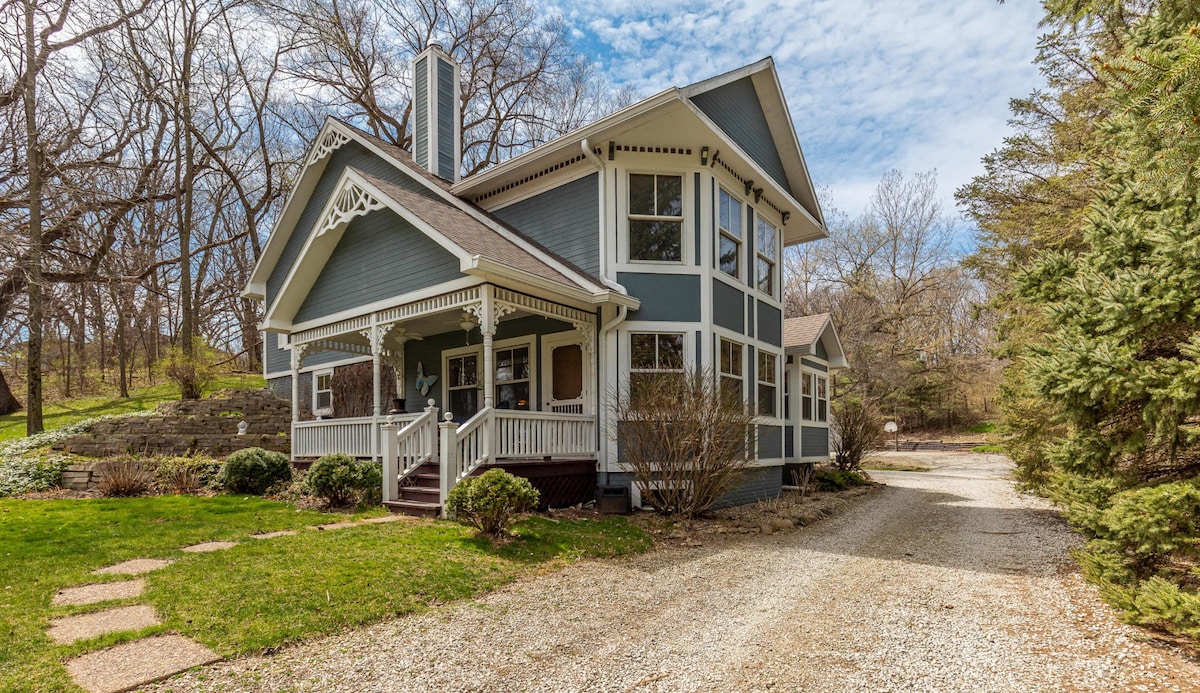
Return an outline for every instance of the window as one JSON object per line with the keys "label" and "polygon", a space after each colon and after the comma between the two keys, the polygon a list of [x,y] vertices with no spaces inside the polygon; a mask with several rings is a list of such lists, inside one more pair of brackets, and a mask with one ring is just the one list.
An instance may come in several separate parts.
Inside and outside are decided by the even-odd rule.
{"label": "window", "polygon": [[776,399],[777,387],[777,357],[773,354],[760,351],[758,354],[757,387],[758,415],[774,417],[777,411]]}
{"label": "window", "polygon": [[684,361],[684,336],[679,333],[633,333],[631,337],[630,373],[629,377],[631,396],[635,396],[639,388],[659,374],[668,373],[682,373]]}
{"label": "window", "polygon": [[332,397],[331,382],[333,370],[326,370],[324,371],[318,371],[313,373],[313,402],[312,406],[314,414],[327,414],[331,412],[332,408]]}
{"label": "window", "polygon": [[453,414],[456,420],[465,420],[475,415],[479,408],[478,387],[478,370],[479,358],[478,354],[473,354],[451,357],[446,360],[448,410]]}
{"label": "window", "polygon": [[495,350],[496,376],[496,388],[495,401],[498,409],[530,410],[530,350],[529,345]]}
{"label": "window", "polygon": [[736,393],[741,398],[743,391],[743,345],[721,338],[720,343],[720,366],[719,371],[721,387],[723,391],[727,390]]}
{"label": "window", "polygon": [[786,372],[783,379],[784,395],[784,418],[791,421],[791,390],[790,377]]}
{"label": "window", "polygon": [[813,396],[813,375],[809,373],[803,372],[800,374],[801,388],[802,419],[811,421],[813,418],[814,405]]}
{"label": "window", "polygon": [[735,278],[740,278],[741,272],[742,216],[742,207],[740,202],[722,188],[719,193],[719,211],[718,215],[719,233],[719,245],[718,260],[720,270]]}
{"label": "window", "polygon": [[682,229],[683,225],[682,176],[646,174],[629,174],[629,260],[636,261],[682,262]]}
{"label": "window", "polygon": [[816,390],[817,400],[817,421],[827,421],[828,417],[828,403],[827,378],[822,376],[816,376],[817,386]]}
{"label": "window", "polygon": [[775,277],[775,269],[777,257],[776,245],[777,235],[777,229],[761,217],[756,215],[756,243],[757,265],[757,287],[762,292],[774,295]]}

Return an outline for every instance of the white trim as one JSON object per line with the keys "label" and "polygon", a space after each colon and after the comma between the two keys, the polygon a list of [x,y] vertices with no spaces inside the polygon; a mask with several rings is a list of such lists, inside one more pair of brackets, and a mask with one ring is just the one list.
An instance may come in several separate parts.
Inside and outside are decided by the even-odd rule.
{"label": "white trim", "polygon": [[[442,350],[440,356],[442,373],[438,381],[442,383],[442,398],[443,410],[449,411],[449,389],[450,391],[448,359],[473,354],[477,356],[477,371],[476,388],[482,392],[486,381],[483,376],[484,360],[483,356],[484,344],[476,344]],[[530,397],[537,398],[539,382],[537,375],[538,355],[537,343],[538,335],[531,333],[493,342],[492,346],[493,354],[498,350],[528,345],[530,352]],[[529,411],[538,411],[537,400],[533,399],[530,403]],[[483,409],[483,397],[478,400],[478,408]]]}
{"label": "white trim", "polygon": [[[328,365],[324,366],[311,372],[311,412],[314,417],[330,416],[333,414],[332,399],[332,378],[334,374],[334,368]],[[318,407],[317,398],[319,392],[328,392],[330,400],[328,407]],[[318,390],[318,380],[323,376],[328,376],[330,380],[330,388],[323,390]]]}
{"label": "white trim", "polygon": [[476,204],[489,213],[495,214],[509,207],[560,187],[564,186],[591,175],[600,173],[597,169],[586,167],[584,160],[572,165],[560,170],[493,196]]}
{"label": "white trim", "polygon": [[539,400],[545,410],[551,411],[553,399],[553,351],[558,348],[574,345],[579,345],[583,359],[582,388],[580,399],[584,408],[583,413],[594,413],[597,404],[593,394],[595,390],[595,362],[589,360],[589,355],[594,361],[596,357],[595,350],[590,354],[584,343],[583,338],[578,329],[541,335],[540,341],[541,365],[541,388]]}

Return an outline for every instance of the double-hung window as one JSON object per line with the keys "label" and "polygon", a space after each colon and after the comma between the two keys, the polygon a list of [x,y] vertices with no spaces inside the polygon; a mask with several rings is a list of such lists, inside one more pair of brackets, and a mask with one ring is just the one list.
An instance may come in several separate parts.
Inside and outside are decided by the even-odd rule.
{"label": "double-hung window", "polygon": [[773,296],[775,289],[777,254],[776,246],[778,233],[776,228],[760,216],[756,216],[756,226],[757,286],[759,290]]}
{"label": "double-hung window", "polygon": [[332,407],[332,393],[331,382],[333,370],[315,371],[313,377],[313,400],[312,407],[315,414],[322,415],[331,413]]}
{"label": "double-hung window", "polygon": [[530,410],[530,347],[527,345],[495,350],[495,386],[496,390],[495,399],[497,407],[503,409]]}
{"label": "double-hung window", "polygon": [[777,369],[777,355],[766,352],[758,351],[757,387],[758,415],[763,416],[775,417],[777,412],[777,388],[778,384]]}
{"label": "double-hung window", "polygon": [[683,224],[682,175],[629,174],[628,242],[629,260],[636,261],[679,262],[683,261]]}
{"label": "double-hung window", "polygon": [[801,409],[802,419],[810,421],[814,419],[813,377],[812,373],[801,372],[800,376],[801,386]]}
{"label": "double-hung window", "polygon": [[632,333],[631,337],[629,382],[631,398],[636,398],[641,390],[666,374],[682,374],[684,366],[684,336],[680,333]]}
{"label": "double-hung window", "polygon": [[723,189],[719,190],[719,207],[718,214],[719,236],[718,260],[720,270],[732,277],[741,278],[742,229],[743,223],[741,202]]}
{"label": "double-hung window", "polygon": [[720,341],[720,382],[723,392],[731,392],[736,394],[740,400],[743,395],[743,371],[744,367],[743,350],[743,345],[723,338]]}
{"label": "double-hung window", "polygon": [[826,377],[820,376],[816,376],[817,420],[823,422],[828,420],[828,382]]}

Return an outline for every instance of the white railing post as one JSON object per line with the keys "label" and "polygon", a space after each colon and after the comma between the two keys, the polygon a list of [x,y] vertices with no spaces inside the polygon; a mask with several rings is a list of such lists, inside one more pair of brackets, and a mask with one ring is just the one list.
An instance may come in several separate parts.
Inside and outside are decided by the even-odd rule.
{"label": "white railing post", "polygon": [[398,453],[397,434],[399,426],[392,422],[389,417],[388,422],[379,427],[382,440],[383,462],[383,492],[382,497],[385,502],[398,500],[398,469],[400,461]]}
{"label": "white railing post", "polygon": [[427,406],[424,411],[427,413],[429,422],[422,433],[421,450],[428,452],[431,456],[431,460],[437,457],[438,451],[439,436],[437,427],[438,423],[438,408],[434,399],[431,398],[427,400]]}
{"label": "white railing post", "polygon": [[453,463],[457,452],[457,432],[459,425],[452,421],[453,415],[448,410],[444,415],[444,421],[438,424],[440,443],[439,457],[440,461],[440,503],[443,507],[443,515],[445,511],[445,505],[448,494],[455,485],[458,465]]}

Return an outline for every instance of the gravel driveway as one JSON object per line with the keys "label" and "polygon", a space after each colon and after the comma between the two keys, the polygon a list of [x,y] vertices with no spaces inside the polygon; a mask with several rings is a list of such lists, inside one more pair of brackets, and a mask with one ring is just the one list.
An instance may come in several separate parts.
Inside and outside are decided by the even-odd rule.
{"label": "gravel driveway", "polygon": [[1148,643],[1142,631],[1121,625],[1077,574],[1066,553],[1078,540],[1043,501],[1014,493],[1002,456],[932,453],[915,455],[931,472],[873,472],[887,487],[863,497],[846,512],[807,528],[766,536],[705,537],[703,547],[666,549],[625,561],[582,562],[557,573],[536,577],[479,599],[289,649],[268,658],[249,658],[207,667],[160,684],[156,690],[467,691],[1035,691],[1200,690],[1200,668],[1172,651]]}

